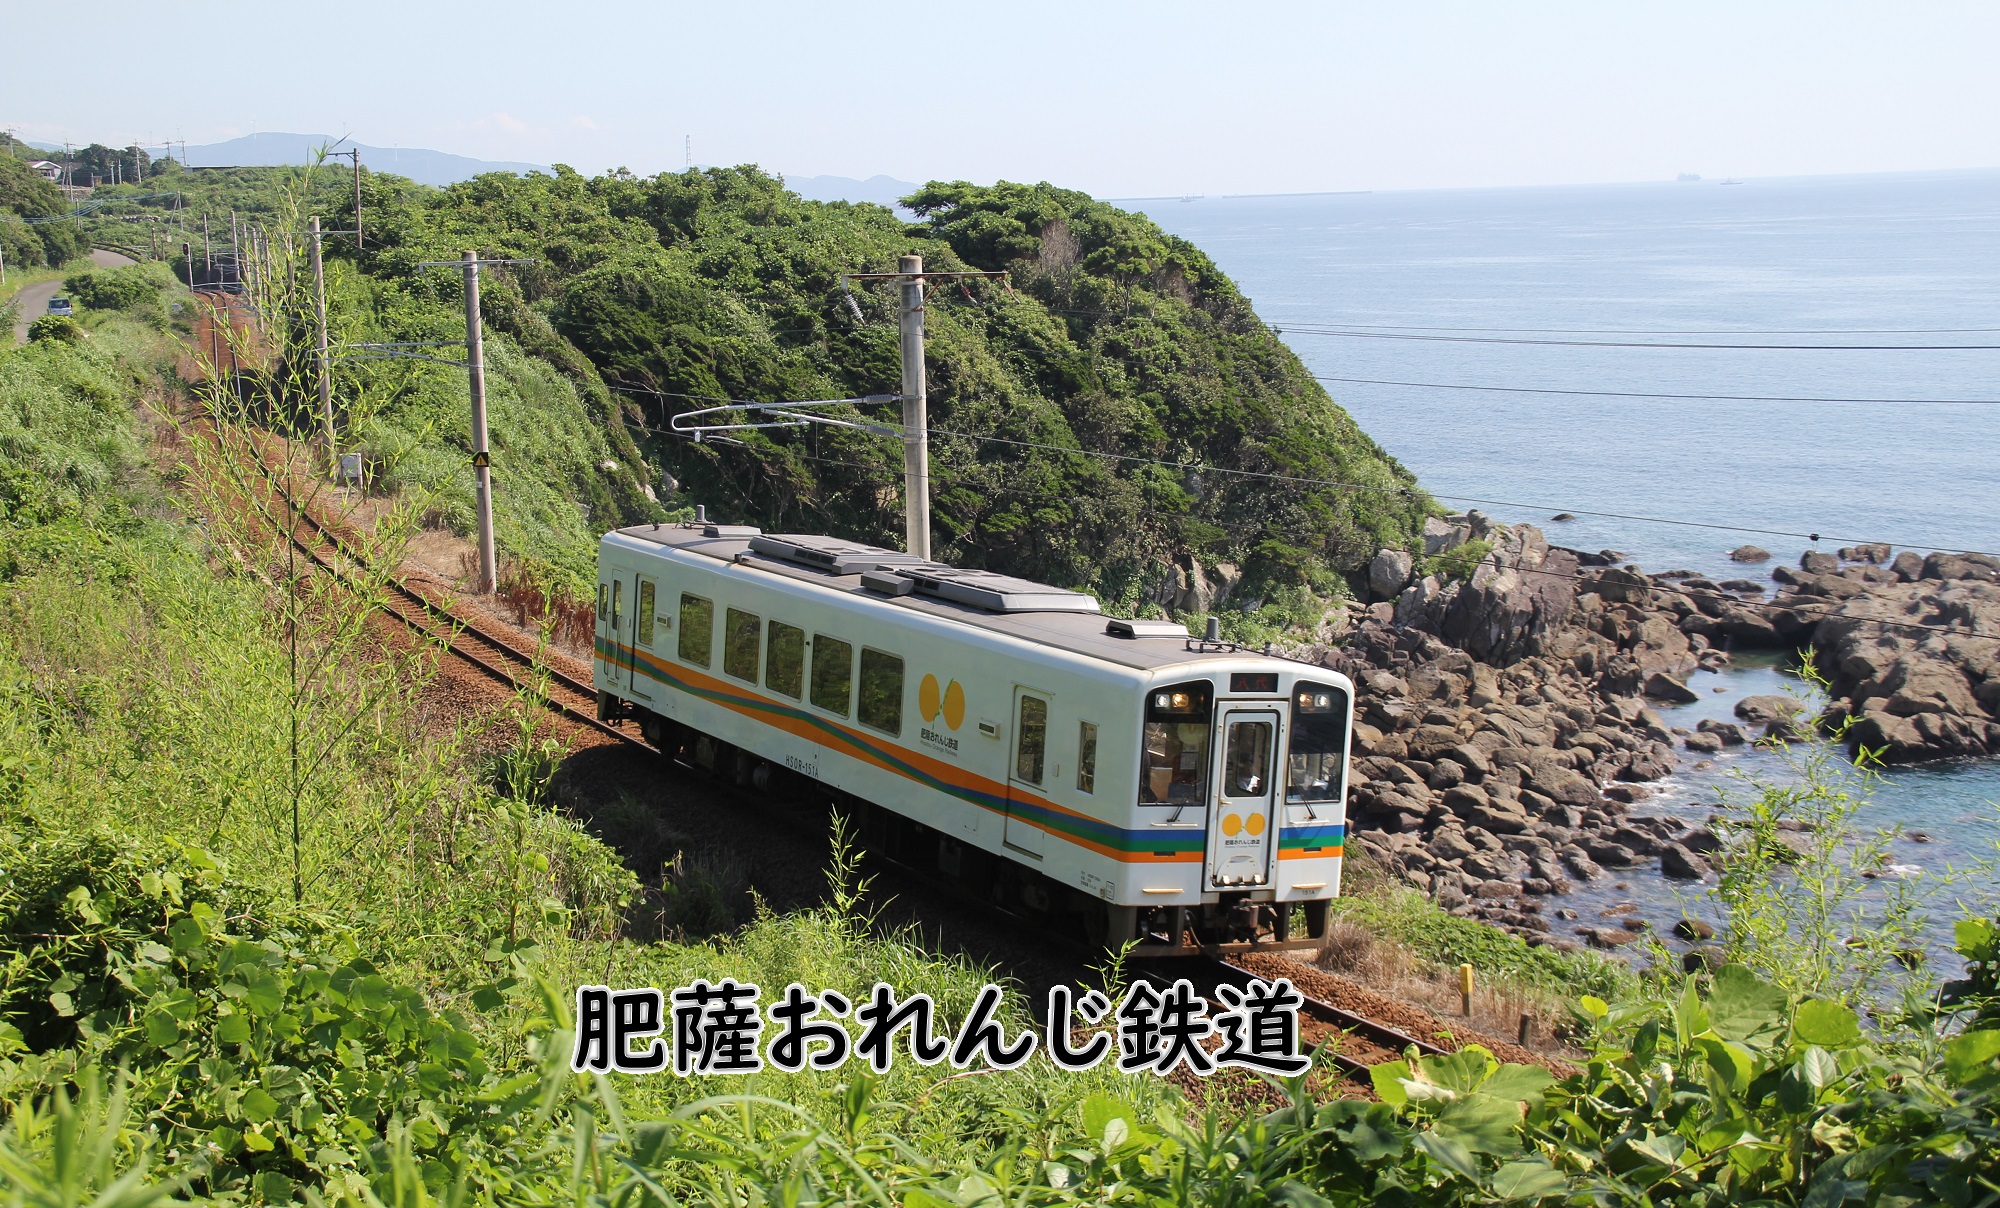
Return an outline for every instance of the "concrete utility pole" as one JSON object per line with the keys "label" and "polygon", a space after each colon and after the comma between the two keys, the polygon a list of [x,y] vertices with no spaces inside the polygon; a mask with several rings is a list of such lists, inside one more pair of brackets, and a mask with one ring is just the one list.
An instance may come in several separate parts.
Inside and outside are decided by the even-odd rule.
{"label": "concrete utility pole", "polygon": [[317,323],[316,342],[319,396],[326,438],[329,463],[338,469],[338,453],[335,441],[334,418],[331,399],[327,312],[325,296],[320,219],[315,215],[310,220],[311,261],[314,281],[315,313]]}
{"label": "concrete utility pole", "polygon": [[361,166],[359,160],[359,150],[357,145],[350,153],[353,159],[354,177],[354,206],[356,247],[359,251],[363,246],[361,195]]}
{"label": "concrete utility pole", "polygon": [[476,590],[483,594],[493,593],[497,584],[496,552],[492,518],[491,485],[483,359],[483,346],[478,287],[478,253],[468,249],[463,254],[468,361],[474,451],[475,497],[478,529],[479,579]]}
{"label": "concrete utility pole", "polygon": [[205,210],[202,216],[202,230],[204,241],[204,285],[212,281],[214,272],[212,248],[209,231],[209,213]]}
{"label": "concrete utility pole", "polygon": [[905,458],[906,552],[926,560],[930,559],[930,527],[928,454],[922,256],[906,255],[899,259],[899,271],[902,275],[899,317]]}

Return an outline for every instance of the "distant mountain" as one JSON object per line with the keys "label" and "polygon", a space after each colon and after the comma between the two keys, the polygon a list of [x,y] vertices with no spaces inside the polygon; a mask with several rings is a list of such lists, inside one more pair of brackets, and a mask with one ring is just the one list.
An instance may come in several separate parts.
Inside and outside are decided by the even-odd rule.
{"label": "distant mountain", "polygon": [[883,175],[877,175],[864,180],[838,176],[784,177],[787,187],[806,199],[826,201],[871,202],[894,208],[901,198],[914,192],[922,186]]}
{"label": "distant mountain", "polygon": [[[345,142],[336,149],[343,152],[359,145],[363,164],[375,170],[397,174],[427,185],[444,186],[492,171],[519,173],[551,170],[545,165],[505,161],[485,161],[433,150],[417,148],[385,148]],[[216,144],[187,146],[186,151],[190,166],[259,166],[308,163],[317,147],[334,143],[332,137],[270,132],[252,134]]]}

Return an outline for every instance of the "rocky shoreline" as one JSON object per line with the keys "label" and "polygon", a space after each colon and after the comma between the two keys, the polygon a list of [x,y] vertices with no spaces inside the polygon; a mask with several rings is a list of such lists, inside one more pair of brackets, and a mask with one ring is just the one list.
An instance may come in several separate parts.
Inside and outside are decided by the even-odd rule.
{"label": "rocky shoreline", "polygon": [[[2000,634],[2000,563],[1983,555],[1897,554],[1879,545],[1805,554],[1797,570],[1777,568],[1774,591],[1752,578],[1715,581],[1686,572],[1642,573],[1611,550],[1592,554],[1551,545],[1534,525],[1499,526],[1476,512],[1428,523],[1423,556],[1385,548],[1368,567],[1370,595],[1330,618],[1306,656],[1350,675],[1358,686],[1349,813],[1351,841],[1389,872],[1458,914],[1485,919],[1538,943],[1575,944],[1553,936],[1552,915],[1575,916],[1549,900],[1584,881],[1650,869],[1686,882],[1713,875],[1704,857],[1720,844],[1705,826],[1674,818],[1636,816],[1629,807],[1651,795],[1644,783],[1674,772],[1683,754],[1698,758],[1806,725],[1790,696],[1751,696],[1735,708],[1739,723],[1706,721],[1693,730],[1671,728],[1651,704],[1694,701],[1687,674],[1727,666],[1734,649],[1811,650],[1831,683],[1831,709],[1820,723],[1895,762],[2000,752],[2000,640],[1981,635]],[[1586,942],[1612,949],[1638,938],[1638,920],[1577,931]],[[1459,549],[1479,558],[1462,580],[1417,574],[1421,565],[1451,566]],[[1770,556],[1747,546],[1732,557],[1751,563]]]}

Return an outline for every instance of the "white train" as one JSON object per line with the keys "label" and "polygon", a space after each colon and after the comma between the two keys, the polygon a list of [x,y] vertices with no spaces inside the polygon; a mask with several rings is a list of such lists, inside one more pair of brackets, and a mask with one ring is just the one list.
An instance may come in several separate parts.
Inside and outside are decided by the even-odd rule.
{"label": "white train", "polygon": [[1341,880],[1352,684],[1336,672],[1190,636],[1178,623],[1104,618],[1092,597],[996,574],[959,569],[837,539],[696,522],[621,528],[600,541],[595,673],[601,717],[633,717],[660,749],[763,789],[784,769],[820,785],[861,816],[866,842],[889,855],[1110,946],[1137,939],[1139,954],[1314,945]]}

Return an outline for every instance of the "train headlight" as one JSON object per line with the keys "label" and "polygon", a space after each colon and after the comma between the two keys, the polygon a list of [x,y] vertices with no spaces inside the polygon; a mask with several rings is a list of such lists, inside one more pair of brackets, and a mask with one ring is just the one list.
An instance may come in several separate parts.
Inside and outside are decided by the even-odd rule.
{"label": "train headlight", "polygon": [[1188,693],[1173,693],[1171,697],[1171,707],[1178,711],[1187,709],[1191,703]]}
{"label": "train headlight", "polygon": [[1154,707],[1160,709],[1168,709],[1171,703],[1171,699],[1168,693],[1157,693],[1154,698]]}

